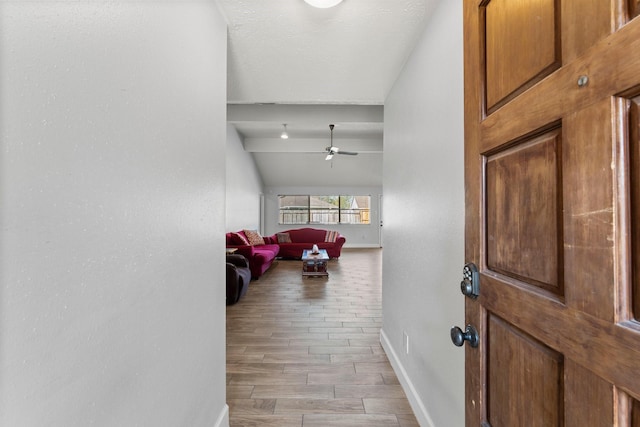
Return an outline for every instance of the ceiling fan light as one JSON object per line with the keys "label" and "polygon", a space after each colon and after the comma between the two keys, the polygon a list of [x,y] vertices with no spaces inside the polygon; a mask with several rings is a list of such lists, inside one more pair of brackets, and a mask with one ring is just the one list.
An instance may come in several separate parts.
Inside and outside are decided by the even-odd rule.
{"label": "ceiling fan light", "polygon": [[305,2],[314,7],[319,8],[328,8],[333,7],[339,4],[343,0],[304,0]]}
{"label": "ceiling fan light", "polygon": [[287,139],[289,138],[286,127],[286,124],[283,124],[283,127],[284,129],[281,135],[281,139]]}

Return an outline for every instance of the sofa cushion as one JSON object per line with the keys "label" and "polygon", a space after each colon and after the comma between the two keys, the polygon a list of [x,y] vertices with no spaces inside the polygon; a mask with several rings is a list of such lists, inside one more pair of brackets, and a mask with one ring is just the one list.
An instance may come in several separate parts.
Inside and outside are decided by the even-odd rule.
{"label": "sofa cushion", "polygon": [[266,243],[265,242],[263,238],[257,230],[243,230],[244,234],[245,234],[250,245],[263,245]]}
{"label": "sofa cushion", "polygon": [[336,242],[337,236],[338,238],[339,234],[337,231],[331,231],[329,229],[326,233],[324,242]]}
{"label": "sofa cushion", "polygon": [[252,277],[257,279],[269,268],[279,252],[280,247],[276,244],[266,244],[264,245],[249,246],[253,251],[253,255],[250,261],[250,265],[252,273]]}
{"label": "sofa cushion", "polygon": [[291,243],[292,241],[289,233],[277,233],[276,235],[278,244],[279,243]]}
{"label": "sofa cushion", "polygon": [[231,239],[230,243],[233,245],[248,245],[250,244],[246,237],[242,234],[237,232],[231,232],[230,235]]}
{"label": "sofa cushion", "polygon": [[326,234],[326,230],[321,229],[305,228],[295,229],[283,231],[289,233],[293,243],[316,243],[323,242],[325,238]]}
{"label": "sofa cushion", "polygon": [[253,246],[254,253],[264,252],[268,252],[272,254],[272,255],[271,259],[275,258],[278,254],[281,247],[277,244],[267,244],[263,245]]}

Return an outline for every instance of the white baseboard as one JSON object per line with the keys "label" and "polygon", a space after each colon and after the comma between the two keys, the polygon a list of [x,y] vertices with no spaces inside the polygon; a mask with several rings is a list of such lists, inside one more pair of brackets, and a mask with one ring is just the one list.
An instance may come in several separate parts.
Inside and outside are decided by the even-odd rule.
{"label": "white baseboard", "polygon": [[411,407],[417,420],[422,427],[436,427],[428,413],[428,412],[414,387],[397,355],[389,341],[383,329],[380,330],[380,341],[383,348],[409,401]]}
{"label": "white baseboard", "polygon": [[229,427],[229,408],[227,404],[225,404],[215,424],[214,423],[214,427]]}

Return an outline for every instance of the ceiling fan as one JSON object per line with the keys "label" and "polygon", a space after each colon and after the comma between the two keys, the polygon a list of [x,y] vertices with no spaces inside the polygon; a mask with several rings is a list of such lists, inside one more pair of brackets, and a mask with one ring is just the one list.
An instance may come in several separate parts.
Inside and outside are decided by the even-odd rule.
{"label": "ceiling fan", "polygon": [[333,134],[334,124],[330,124],[329,126],[331,134],[330,146],[326,148],[327,155],[325,159],[326,160],[331,160],[335,154],[348,155],[355,155],[359,154],[357,152],[343,151],[333,145]]}

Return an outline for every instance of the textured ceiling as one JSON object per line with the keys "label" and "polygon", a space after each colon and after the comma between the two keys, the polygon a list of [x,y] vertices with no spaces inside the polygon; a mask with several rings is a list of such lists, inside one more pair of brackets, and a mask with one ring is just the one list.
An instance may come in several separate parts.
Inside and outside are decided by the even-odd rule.
{"label": "textured ceiling", "polygon": [[[251,139],[250,148],[266,185],[319,185],[318,180],[305,177],[323,174],[330,167],[331,177],[324,181],[324,185],[381,185],[382,145],[382,112],[371,114],[370,106],[382,106],[389,91],[422,32],[432,6],[439,0],[346,0],[332,9],[318,9],[310,6],[302,0],[216,0],[228,21],[228,88],[229,120],[246,140]],[[362,154],[358,156],[337,156],[332,167],[319,152],[329,145],[329,123],[336,123],[334,144],[345,150],[354,145]],[[278,140],[284,122],[287,126],[291,137],[284,145]],[[289,173],[277,165],[295,163]],[[349,163],[349,167],[337,168],[337,162]],[[360,107],[364,112],[360,115],[356,112]]]}

